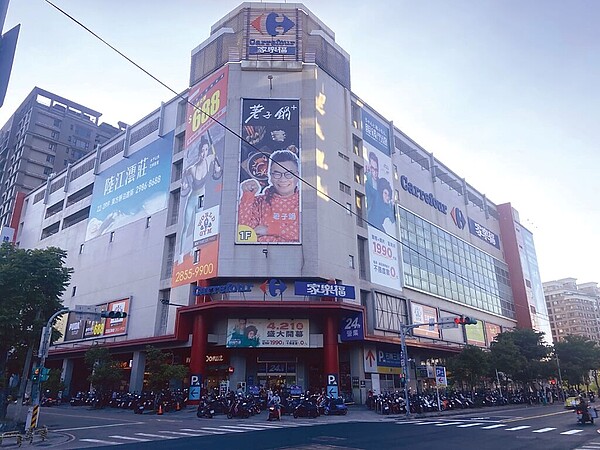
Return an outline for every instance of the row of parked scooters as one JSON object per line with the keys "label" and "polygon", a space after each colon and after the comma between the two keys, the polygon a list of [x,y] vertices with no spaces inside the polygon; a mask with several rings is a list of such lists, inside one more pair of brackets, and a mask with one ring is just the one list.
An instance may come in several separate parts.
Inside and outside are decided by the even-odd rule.
{"label": "row of parked scooters", "polygon": [[156,411],[159,409],[164,412],[175,411],[184,408],[187,402],[187,395],[185,391],[181,390],[164,390],[158,393],[152,392],[133,393],[123,392],[118,392],[108,393],[102,396],[95,392],[79,392],[70,399],[71,406],[87,406],[95,408],[109,407],[123,409],[133,410],[134,413],[139,414],[150,411]]}
{"label": "row of parked scooters", "polygon": [[268,408],[268,420],[279,420],[282,415],[289,415],[295,418],[302,417],[315,418],[321,415],[347,415],[348,409],[342,398],[335,398],[324,395],[313,394],[307,393],[301,395],[284,397],[279,404],[279,408],[275,405],[269,403],[267,399],[259,396],[241,394],[224,396],[214,396],[206,395],[201,398],[197,411],[197,418],[210,418],[218,414],[223,414],[230,418],[246,418],[260,413]]}

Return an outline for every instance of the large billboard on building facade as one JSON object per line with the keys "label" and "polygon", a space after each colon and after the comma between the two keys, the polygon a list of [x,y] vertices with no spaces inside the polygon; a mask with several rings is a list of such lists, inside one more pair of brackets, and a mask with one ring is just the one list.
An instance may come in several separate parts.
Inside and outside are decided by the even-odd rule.
{"label": "large billboard on building facade", "polygon": [[216,277],[218,271],[219,225],[222,187],[225,128],[211,118],[222,122],[226,117],[228,77],[228,65],[203,80],[189,91],[187,116],[178,226],[172,281],[173,287],[191,283],[199,280]]}
{"label": "large billboard on building facade", "polygon": [[228,319],[226,348],[241,348],[262,347],[279,348],[309,348],[309,319],[250,319],[240,318],[238,319]]}
{"label": "large billboard on building facade", "polygon": [[[434,323],[438,322],[438,316],[436,308],[412,302],[411,302],[412,324],[428,324],[431,319]],[[427,337],[436,339],[439,338],[439,330],[437,325],[430,327],[427,325],[418,327],[412,329],[413,335]]]}
{"label": "large billboard on building facade", "polygon": [[[96,318],[92,319],[81,318],[81,315],[75,312],[70,311],[61,322],[62,326],[56,328],[63,332],[63,338],[58,342],[69,342],[78,340],[117,336],[126,334],[127,330],[128,318],[102,318],[98,315]],[[96,306],[96,311],[115,311],[129,313],[130,309],[130,298],[124,298],[104,303]]]}
{"label": "large billboard on building facade", "polygon": [[364,169],[366,177],[365,186],[367,207],[366,216],[368,223],[368,235],[371,282],[394,289],[401,289],[396,226],[396,221],[393,202],[392,171],[390,133],[388,124],[378,119],[372,114],[363,109],[362,114],[363,144]]}
{"label": "large billboard on building facade", "polygon": [[168,197],[174,132],[158,138],[143,148],[105,170],[95,178],[92,201],[86,235],[86,241],[115,230],[142,218],[150,216],[166,208]]}
{"label": "large billboard on building facade", "polygon": [[300,231],[301,218],[300,203],[300,123],[299,100],[269,99],[242,99],[242,134],[239,175],[239,188],[236,244],[297,244],[301,242]]}
{"label": "large billboard on building facade", "polygon": [[257,59],[297,60],[299,52],[299,39],[297,29],[297,23],[300,19],[298,12],[292,9],[275,11],[265,11],[263,8],[250,10],[249,26],[247,30],[248,34],[247,47],[247,55]]}

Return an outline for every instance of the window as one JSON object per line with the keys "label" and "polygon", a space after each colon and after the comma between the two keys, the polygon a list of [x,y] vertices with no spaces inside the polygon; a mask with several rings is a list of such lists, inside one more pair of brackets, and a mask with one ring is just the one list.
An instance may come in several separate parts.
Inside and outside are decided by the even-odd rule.
{"label": "window", "polygon": [[399,192],[396,188],[394,191],[394,199],[395,201],[399,201]]}
{"label": "window", "polygon": [[60,127],[61,123],[62,122],[58,119],[54,119],[54,122],[53,123],[54,127]]}
{"label": "window", "polygon": [[84,243],[82,243],[81,245],[80,243],[79,254],[82,254],[84,249]]}
{"label": "window", "polygon": [[338,156],[346,161],[349,161],[349,157],[343,153],[342,152],[338,152]]}
{"label": "window", "polygon": [[398,169],[397,165],[394,164],[393,167],[393,172],[395,181],[396,180],[398,180]]}
{"label": "window", "polygon": [[362,140],[358,137],[354,135],[353,136],[352,138],[353,142],[353,153],[358,156],[362,156]]}
{"label": "window", "polygon": [[362,166],[358,164],[354,163],[354,179],[356,183],[360,184],[364,184],[364,173],[363,166]]}
{"label": "window", "polygon": [[351,113],[352,123],[355,128],[360,129],[361,127],[361,108],[356,103],[352,103],[351,106]]}
{"label": "window", "polygon": [[344,183],[340,181],[339,184],[340,191],[341,191],[349,195],[350,195],[351,191],[351,190],[350,186],[349,186]]}
{"label": "window", "polygon": [[368,267],[367,256],[368,240],[358,235],[357,239],[357,243],[359,260],[359,278],[367,281],[367,269]]}
{"label": "window", "polygon": [[346,203],[346,211],[347,215],[351,215],[352,213],[352,207],[351,203],[347,202]]}
{"label": "window", "polygon": [[113,231],[110,232],[109,242],[113,242],[114,240],[115,232]]}
{"label": "window", "polygon": [[354,257],[353,255],[349,255],[348,258],[348,264],[350,268],[354,269],[355,267]]}
{"label": "window", "polygon": [[365,201],[365,196],[359,192],[355,192],[355,196],[356,218],[356,222],[358,226],[363,227],[366,225],[364,220],[365,216],[365,211],[364,207]]}
{"label": "window", "polygon": [[72,297],[74,297],[76,295],[76,291],[77,287],[75,286],[73,286],[72,289]]}
{"label": "window", "polygon": [[53,131],[52,130],[51,137],[54,139],[58,139],[59,135],[59,132]]}
{"label": "window", "polygon": [[54,143],[49,143],[48,146],[49,149],[52,150],[56,150],[56,144]]}
{"label": "window", "polygon": [[200,249],[195,249],[194,251],[193,258],[193,262],[194,264],[198,264],[200,260]]}
{"label": "window", "polygon": [[151,216],[148,216],[146,219],[146,228],[149,228],[151,220]]}
{"label": "window", "polygon": [[204,195],[200,195],[202,196],[198,196],[197,208],[199,209],[203,207],[204,203]]}
{"label": "window", "polygon": [[50,163],[54,163],[55,157],[51,155],[47,155],[46,160],[46,161]]}

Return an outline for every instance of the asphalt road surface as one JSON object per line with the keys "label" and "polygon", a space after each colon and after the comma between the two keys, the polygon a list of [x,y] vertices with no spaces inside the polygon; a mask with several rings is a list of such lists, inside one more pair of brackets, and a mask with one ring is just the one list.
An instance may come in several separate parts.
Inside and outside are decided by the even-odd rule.
{"label": "asphalt road surface", "polygon": [[407,419],[403,416],[380,416],[359,406],[350,409],[348,416],[320,417],[315,419],[284,417],[281,422],[267,422],[265,413],[246,419],[229,419],[221,415],[211,419],[197,419],[193,409],[158,416],[150,415],[136,416],[131,411],[111,410],[94,411],[83,407],[42,408],[41,422],[49,425],[51,438],[45,445],[63,449],[108,447],[118,445],[122,448],[143,449],[240,448],[252,450],[269,449],[327,450],[403,448],[420,449],[453,449],[478,448],[487,450],[526,449],[571,449],[600,450],[600,437],[596,424],[578,425],[574,413],[556,405],[545,407],[516,407],[476,409],[430,417]]}

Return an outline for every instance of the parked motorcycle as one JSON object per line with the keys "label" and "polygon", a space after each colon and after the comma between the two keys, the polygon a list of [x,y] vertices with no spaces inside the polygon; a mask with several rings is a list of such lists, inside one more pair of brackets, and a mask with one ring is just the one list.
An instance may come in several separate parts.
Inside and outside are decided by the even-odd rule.
{"label": "parked motorcycle", "polygon": [[319,416],[318,408],[315,402],[307,400],[308,399],[303,399],[293,411],[293,417],[295,418],[302,417],[315,418]]}
{"label": "parked motorcycle", "polygon": [[201,401],[198,406],[196,416],[199,418],[203,418],[203,417],[212,419],[215,413],[215,410],[211,408],[210,403],[206,401]]}
{"label": "parked motorcycle", "polygon": [[269,421],[274,420],[281,420],[281,415],[280,406],[272,405],[268,407],[268,416],[267,420]]}

